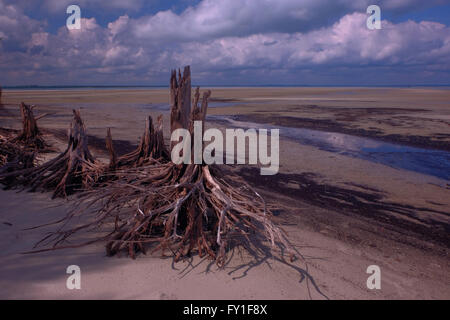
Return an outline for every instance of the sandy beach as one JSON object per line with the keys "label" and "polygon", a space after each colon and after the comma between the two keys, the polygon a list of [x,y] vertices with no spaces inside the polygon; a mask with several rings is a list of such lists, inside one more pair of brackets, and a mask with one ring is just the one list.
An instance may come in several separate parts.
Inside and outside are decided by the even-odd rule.
{"label": "sandy beach", "polygon": [[[275,208],[275,222],[283,227],[304,258],[288,263],[269,255],[256,258],[244,252],[235,252],[225,268],[220,270],[210,261],[197,257],[175,264],[171,258],[158,255],[140,255],[135,261],[125,257],[105,257],[104,244],[100,243],[87,247],[36,254],[24,254],[52,228],[24,229],[52,221],[63,215],[71,206],[71,201],[50,200],[50,194],[20,192],[16,190],[0,191],[0,287],[0,298],[9,299],[327,299],[450,299],[450,262],[449,258],[450,206],[449,163],[450,141],[450,90],[446,88],[209,88],[213,91],[207,126],[221,129],[240,124],[281,127],[279,175],[263,177],[255,166],[231,166],[227,169],[237,173],[246,180]],[[169,138],[169,105],[168,89],[151,89],[80,90],[4,90],[0,115],[0,128],[21,129],[19,102],[34,104],[36,115],[48,113],[39,123],[47,139],[58,149],[64,148],[72,108],[80,109],[88,131],[90,148],[95,156],[106,161],[105,137],[107,128],[111,128],[116,148],[122,155],[137,146],[147,116],[164,115],[166,144]],[[66,287],[66,268],[70,265],[80,265],[82,273],[82,290],[69,291]],[[379,265],[382,273],[382,290],[368,290],[366,268],[371,265]],[[423,150],[424,157],[431,155],[429,164],[411,157],[411,150]]]}

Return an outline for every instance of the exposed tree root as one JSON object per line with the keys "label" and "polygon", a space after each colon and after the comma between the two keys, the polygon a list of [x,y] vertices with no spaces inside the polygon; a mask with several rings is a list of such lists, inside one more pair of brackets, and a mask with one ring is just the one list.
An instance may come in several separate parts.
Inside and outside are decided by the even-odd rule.
{"label": "exposed tree root", "polygon": [[[236,245],[252,246],[253,251],[263,246],[266,239],[273,245],[277,244],[288,251],[290,246],[284,233],[271,222],[270,216],[261,197],[249,187],[245,185],[237,186],[236,182],[215,178],[223,175],[217,167],[197,165],[179,166],[169,163],[126,170],[118,174],[118,179],[109,183],[104,187],[84,193],[77,209],[62,220],[66,223],[80,214],[95,213],[88,223],[71,228],[64,225],[61,229],[44,240],[42,244],[54,243],[54,248],[64,248],[64,242],[75,233],[84,230],[96,229],[102,226],[109,230],[106,238],[97,239],[107,241],[107,255],[113,255],[125,250],[133,259],[138,251],[145,253],[148,247],[153,251],[159,250],[173,254],[176,260],[197,253],[201,256],[207,255],[221,265],[225,263],[227,250]],[[92,212],[88,208],[96,208]]]}
{"label": "exposed tree root", "polygon": [[102,166],[97,163],[89,151],[87,143],[87,136],[85,132],[85,127],[78,111],[73,110],[73,120],[69,132],[69,140],[67,149],[57,157],[37,167],[29,169],[15,171],[10,173],[0,174],[0,178],[14,178],[14,181],[9,184],[9,186],[23,185],[33,191],[40,189],[43,190],[53,191],[53,197],[65,197],[69,194],[78,189],[89,189],[94,183],[102,171]]}
{"label": "exposed tree root", "polygon": [[[289,252],[294,253],[284,233],[271,222],[271,217],[262,198],[248,186],[232,176],[225,177],[218,167],[201,164],[185,164],[177,165],[171,162],[153,161],[167,156],[162,137],[162,126],[159,120],[157,130],[153,130],[150,118],[147,129],[139,147],[136,151],[119,159],[115,156],[110,135],[107,139],[111,155],[110,166],[117,169],[113,172],[115,179],[106,181],[102,187],[87,191],[81,195],[76,208],[60,221],[61,227],[41,241],[38,246],[52,246],[36,252],[86,245],[96,241],[106,241],[107,255],[113,255],[125,250],[133,259],[138,251],[145,253],[147,249],[169,252],[178,260],[197,252],[201,256],[207,255],[219,265],[224,265],[227,253],[231,247],[241,245],[250,250],[254,251],[271,244]],[[193,109],[190,100],[191,91],[189,67],[186,67],[183,77],[176,78],[176,72],[172,72],[171,85],[172,108],[171,115],[171,129],[183,128],[192,131],[194,121],[205,121],[210,91],[204,94],[202,104],[198,106],[200,95],[199,88],[195,92]],[[95,238],[85,243],[67,245],[66,241],[77,232],[98,229],[108,232],[106,236]],[[74,219],[84,215],[85,224],[72,226]]]}
{"label": "exposed tree root", "polygon": [[[17,144],[11,143],[9,138],[0,134],[0,175],[9,173],[20,170],[28,169],[33,167],[35,156],[35,152],[26,151],[24,147]],[[10,184],[14,182],[14,177],[1,179],[0,177],[0,182],[6,185]]]}

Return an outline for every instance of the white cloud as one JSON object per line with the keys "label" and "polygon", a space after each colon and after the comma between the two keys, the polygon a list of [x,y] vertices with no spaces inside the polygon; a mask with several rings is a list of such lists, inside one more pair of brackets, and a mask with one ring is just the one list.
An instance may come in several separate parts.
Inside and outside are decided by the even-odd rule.
{"label": "white cloud", "polygon": [[[105,27],[100,26],[94,18],[82,19],[82,30],[69,30],[62,26],[55,35],[48,33],[44,23],[29,18],[17,6],[6,5],[4,0],[0,0],[0,31],[5,39],[1,47],[0,70],[12,82],[23,81],[26,74],[26,83],[41,81],[73,83],[116,82],[122,83],[155,81],[161,83],[161,77],[166,77],[170,68],[191,64],[201,77],[207,80],[211,75],[215,78],[222,76],[257,80],[261,72],[270,73],[275,81],[286,78],[295,79],[296,72],[317,68],[328,69],[328,77],[334,77],[333,67],[360,72],[361,68],[390,67],[393,72],[404,72],[405,68],[413,67],[417,76],[425,74],[432,78],[433,74],[450,71],[450,28],[440,23],[411,21],[395,24],[383,20],[383,30],[367,30],[365,10],[338,16],[332,25],[322,21],[337,8],[347,11],[356,6],[354,1],[336,0],[331,8],[321,0],[287,0],[283,1],[267,0],[215,0],[203,0],[199,6],[190,8],[178,15],[170,11],[160,12],[156,15],[134,19],[124,15],[111,22]],[[285,21],[297,21],[300,25],[314,20],[321,27],[296,30]],[[401,8],[417,1],[413,0],[397,0],[391,3],[392,8]]]}
{"label": "white cloud", "polygon": [[[232,36],[244,36],[261,33],[277,32],[288,33],[304,32],[328,26],[339,20],[344,15],[355,12],[365,13],[368,6],[375,1],[371,0],[272,0],[204,0],[194,7],[190,7],[180,14],[176,14],[171,11],[161,11],[154,15],[141,17],[135,20],[128,20],[127,34],[131,33],[138,38],[153,41],[163,41],[167,40],[178,41],[204,40]],[[382,9],[409,10],[420,5],[424,5],[424,1],[414,0],[380,0],[375,2],[380,5]],[[450,2],[445,0],[428,0],[427,5],[435,3]]]}
{"label": "white cloud", "polygon": [[2,39],[3,46],[13,47],[16,50],[22,50],[27,47],[27,45],[31,39],[31,34],[42,31],[45,26],[43,23],[36,21],[23,14],[20,9],[13,5],[8,5],[0,0],[0,30],[3,40]]}
{"label": "white cloud", "polygon": [[447,69],[450,65],[450,28],[438,23],[430,22],[424,22],[418,23],[410,21],[398,24],[394,24],[384,21],[382,30],[378,31],[368,30],[365,26],[367,16],[359,13],[347,15],[331,27],[305,33],[288,34],[276,33],[243,37],[229,37],[207,42],[192,42],[182,45],[181,53],[176,56],[180,64],[190,63],[217,68],[236,67],[273,67],[292,68],[305,67],[313,65],[353,65],[357,66],[374,63],[381,63],[389,65],[398,64],[420,64],[425,65],[438,63],[446,64]]}

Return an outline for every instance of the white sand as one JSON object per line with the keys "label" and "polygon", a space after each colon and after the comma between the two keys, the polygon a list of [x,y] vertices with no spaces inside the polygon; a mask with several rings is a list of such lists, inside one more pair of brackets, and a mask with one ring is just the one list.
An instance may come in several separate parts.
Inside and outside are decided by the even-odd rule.
{"label": "white sand", "polygon": [[[0,231],[0,298],[5,299],[291,299],[309,299],[307,281],[300,282],[301,277],[299,272],[288,266],[272,259],[252,262],[249,258],[243,260],[236,256],[225,270],[219,270],[207,261],[194,260],[191,265],[186,262],[173,265],[171,258],[162,259],[158,256],[139,256],[135,261],[128,258],[105,257],[104,248],[101,244],[78,249],[71,249],[28,255],[20,253],[31,249],[34,243],[45,235],[48,228],[22,232],[24,228],[51,221],[59,216],[70,206],[61,200],[50,202],[46,194],[18,194],[12,191],[1,191],[0,198],[2,205]],[[331,299],[436,298],[448,298],[450,294],[447,280],[448,260],[435,258],[430,260],[426,253],[399,245],[383,251],[369,247],[362,249],[328,237],[326,230],[315,232],[304,230],[297,226],[287,228],[300,250],[308,259],[309,272],[323,292]],[[382,269],[382,291],[369,291],[366,287],[366,267],[377,263]],[[70,265],[78,265],[81,269],[81,290],[67,290],[66,285],[66,268]],[[309,282],[311,297],[315,299],[323,299]],[[55,208],[47,208],[56,203],[62,204]],[[298,262],[293,264],[304,268],[304,264]],[[7,226],[2,222],[10,222],[13,226]]]}

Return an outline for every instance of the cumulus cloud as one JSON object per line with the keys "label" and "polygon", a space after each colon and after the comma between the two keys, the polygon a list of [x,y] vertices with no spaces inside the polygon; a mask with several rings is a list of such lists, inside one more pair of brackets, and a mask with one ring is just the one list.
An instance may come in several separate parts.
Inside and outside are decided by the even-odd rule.
{"label": "cumulus cloud", "polygon": [[243,69],[248,68],[290,69],[309,68],[323,65],[328,67],[381,65],[394,67],[399,65],[405,67],[410,65],[428,67],[434,65],[438,65],[448,70],[450,66],[450,28],[438,23],[430,22],[424,22],[418,23],[410,21],[398,24],[393,24],[385,21],[381,32],[374,32],[364,27],[368,16],[360,13],[353,13],[345,16],[331,27],[305,33],[286,34],[278,33],[253,35],[246,37],[229,37],[206,42],[194,42],[183,44],[179,53],[172,55],[179,65],[188,64],[196,65],[205,70],[221,70],[229,68]]}
{"label": "cumulus cloud", "polygon": [[[46,32],[46,24],[30,18],[17,6],[7,5],[4,0],[0,0],[0,36],[5,38],[0,47],[0,83],[6,75],[11,83],[24,82],[24,75],[30,82],[61,83],[164,83],[170,68],[190,64],[197,71],[198,81],[206,82],[213,77],[225,81],[259,81],[262,72],[278,83],[297,81],[300,73],[310,72],[313,79],[320,74],[329,79],[336,79],[336,70],[345,73],[351,79],[361,75],[361,70],[389,69],[390,74],[413,70],[418,78],[425,74],[431,80],[436,73],[450,72],[450,27],[434,22],[417,22],[409,21],[396,24],[383,20],[383,29],[373,31],[366,28],[366,10],[356,10],[364,1],[336,0],[331,6],[320,0],[287,0],[283,1],[261,0],[203,0],[198,6],[189,8],[179,15],[169,11],[163,11],[151,16],[132,18],[127,15],[120,16],[103,27],[98,24],[95,18],[83,18],[81,30],[72,30],[62,27],[55,33]],[[404,8],[416,0],[394,0],[390,5],[395,9]],[[335,10],[347,12],[334,20],[324,21]],[[316,21],[317,27],[310,27],[310,21]],[[447,73],[446,81],[450,80]]]}
{"label": "cumulus cloud", "polygon": [[[180,14],[176,14],[171,11],[162,11],[150,16],[145,16],[130,22],[129,31],[139,38],[151,41],[165,40],[182,41],[202,40],[220,37],[233,36],[244,36],[253,34],[273,32],[291,33],[304,32],[331,25],[340,19],[343,15],[357,11],[364,13],[369,4],[373,4],[373,0],[336,0],[332,1],[326,0],[204,0],[194,7],[190,7]],[[406,10],[423,2],[416,0],[383,0],[378,2],[381,7],[398,10]],[[440,0],[430,0],[427,5],[443,2]]]}
{"label": "cumulus cloud", "polygon": [[3,48],[7,48],[10,50],[15,50],[20,51],[26,49],[27,45],[31,40],[31,34],[37,32],[42,31],[45,26],[43,23],[34,20],[23,14],[20,9],[13,5],[8,5],[2,1],[0,1],[0,31],[2,39],[1,43]]}

